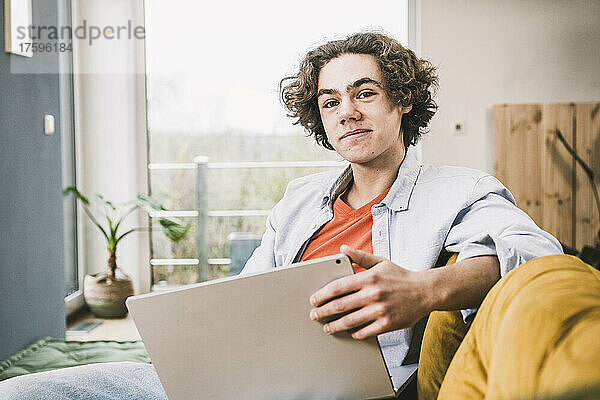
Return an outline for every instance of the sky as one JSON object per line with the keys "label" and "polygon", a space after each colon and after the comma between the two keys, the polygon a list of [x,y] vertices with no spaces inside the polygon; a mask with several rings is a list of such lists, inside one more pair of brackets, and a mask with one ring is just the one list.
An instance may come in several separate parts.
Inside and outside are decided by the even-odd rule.
{"label": "sky", "polygon": [[365,2],[355,0],[333,1],[258,1],[246,2],[229,0],[212,2],[173,0],[146,1],[146,63],[148,94],[148,119],[150,132],[163,134],[176,133],[203,135],[230,129],[256,135],[283,135],[301,132],[301,128],[292,125],[278,99],[277,88],[280,78],[292,74],[307,50],[332,39],[341,38],[348,34],[363,30],[376,30],[389,34],[405,45],[408,41],[408,17],[407,0]]}

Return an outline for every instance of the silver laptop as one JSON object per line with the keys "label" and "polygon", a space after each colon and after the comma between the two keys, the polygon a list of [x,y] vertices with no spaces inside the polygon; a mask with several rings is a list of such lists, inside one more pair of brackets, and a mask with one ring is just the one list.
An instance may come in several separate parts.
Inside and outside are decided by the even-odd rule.
{"label": "silver laptop", "polygon": [[174,400],[199,399],[368,399],[393,398],[415,377],[416,364],[401,367],[388,371],[376,339],[353,340],[348,333],[325,335],[321,323],[309,320],[309,296],[329,282],[353,273],[350,261],[345,255],[337,255],[264,272],[234,277],[192,285],[169,292],[147,294],[128,298],[127,304],[169,399]]}

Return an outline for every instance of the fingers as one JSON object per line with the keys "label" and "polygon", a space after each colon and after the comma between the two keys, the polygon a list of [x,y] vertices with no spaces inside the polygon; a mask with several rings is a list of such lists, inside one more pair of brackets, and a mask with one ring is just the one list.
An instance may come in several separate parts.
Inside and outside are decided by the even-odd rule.
{"label": "fingers", "polygon": [[352,333],[351,335],[354,339],[358,339],[360,340],[379,335],[388,331],[387,325],[389,324],[385,318],[379,318],[368,325]]}
{"label": "fingers", "polygon": [[317,308],[312,309],[309,315],[311,319],[315,321],[323,319],[327,317],[333,316],[360,308],[368,304],[368,302],[364,295],[360,292],[356,292],[333,300]]}
{"label": "fingers", "polygon": [[[332,334],[352,329],[363,326],[366,324],[373,325],[371,322],[376,321],[377,315],[375,311],[371,307],[367,306],[357,310],[329,323],[323,325],[323,329],[325,333]],[[363,330],[366,328],[361,328],[358,332]],[[352,334],[353,338],[354,334]]]}
{"label": "fingers", "polygon": [[384,258],[343,245],[339,250],[345,254],[354,262],[363,267],[368,269],[380,264],[382,268],[377,269],[341,278],[326,285],[310,297],[310,304],[314,307],[310,313],[310,318],[316,321],[331,317],[338,318],[323,325],[324,333],[331,334],[343,331],[350,331],[353,338],[362,339],[389,331],[395,325],[392,321],[393,317],[389,311],[387,295],[390,283],[393,279],[392,272],[396,274],[401,273],[402,268],[383,268],[394,264]]}
{"label": "fingers", "polygon": [[359,250],[354,249],[347,245],[343,245],[340,247],[340,251],[348,256],[352,261],[356,263],[363,268],[368,269],[372,267],[385,260],[383,257],[376,256],[372,254]]}
{"label": "fingers", "polygon": [[315,307],[316,307],[333,299],[359,290],[362,287],[358,279],[357,280],[358,275],[350,275],[336,280],[326,285],[313,294],[310,298],[310,304]]}

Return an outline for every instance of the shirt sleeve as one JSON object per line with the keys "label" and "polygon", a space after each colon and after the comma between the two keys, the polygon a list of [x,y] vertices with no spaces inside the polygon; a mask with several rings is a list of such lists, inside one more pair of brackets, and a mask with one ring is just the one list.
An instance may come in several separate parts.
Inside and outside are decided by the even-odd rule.
{"label": "shirt sleeve", "polygon": [[[501,277],[505,275],[518,266],[534,258],[542,256],[563,253],[562,247],[556,238],[539,228],[527,214],[517,207],[513,196],[497,179],[489,174],[480,178],[476,183],[466,205],[457,215],[450,229],[444,244],[446,251],[458,253],[457,262],[473,257],[487,255],[496,255],[499,261]],[[465,319],[474,313],[477,309],[461,310]]]}
{"label": "shirt sleeve", "polygon": [[274,247],[276,231],[275,224],[275,213],[277,208],[277,204],[270,212],[266,222],[266,228],[261,240],[261,244],[256,248],[240,273],[240,275],[257,272],[261,272],[275,268],[276,264]]}

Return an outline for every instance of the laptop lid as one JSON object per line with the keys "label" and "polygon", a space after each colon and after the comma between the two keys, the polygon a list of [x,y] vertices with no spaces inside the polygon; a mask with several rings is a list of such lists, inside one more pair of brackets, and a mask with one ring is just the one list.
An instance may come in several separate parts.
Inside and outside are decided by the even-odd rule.
{"label": "laptop lid", "polygon": [[269,271],[197,284],[169,292],[129,297],[127,304],[165,390],[170,400],[201,399],[313,399],[365,399],[394,397],[395,392],[376,339],[353,340],[348,333],[329,335],[323,333],[321,323],[310,320],[308,316],[310,311],[309,296],[329,282],[353,273],[349,259],[344,255],[336,255]]}

